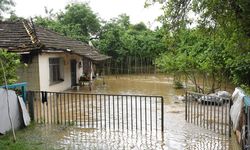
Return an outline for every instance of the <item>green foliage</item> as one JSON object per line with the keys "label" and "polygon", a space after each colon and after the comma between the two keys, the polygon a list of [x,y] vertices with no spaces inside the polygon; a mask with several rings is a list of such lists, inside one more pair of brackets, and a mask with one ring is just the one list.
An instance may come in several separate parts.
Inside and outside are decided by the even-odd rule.
{"label": "green foliage", "polygon": [[36,17],[35,19],[35,23],[42,26],[63,34],[63,35],[71,37],[77,40],[80,40],[84,42],[88,42],[91,36],[97,34],[100,28],[100,22],[97,16],[86,3],[76,3],[74,4],[70,4],[65,8],[65,12],[62,12],[55,14],[52,13],[52,9],[51,11],[46,10],[49,16],[45,18],[41,17]]}
{"label": "green foliage", "polygon": [[154,59],[161,53],[166,49],[163,41],[164,38],[160,29],[155,31],[149,30],[143,22],[134,25],[130,24],[129,17],[124,14],[117,18],[105,23],[106,24],[102,27],[102,31],[99,37],[99,41],[97,43],[98,48],[104,53],[110,56],[119,62],[123,60],[128,56],[137,56],[143,58],[150,58]]}
{"label": "green foliage", "polygon": [[241,85],[241,87],[248,96],[250,96],[250,87],[245,85]]}
{"label": "green foliage", "polygon": [[23,20],[25,18],[17,16],[15,13],[16,12],[10,12],[10,17],[5,19],[6,21],[10,21],[14,22],[19,20]]}
{"label": "green foliage", "polygon": [[204,30],[198,29],[181,29],[172,39],[172,45],[174,45],[171,50],[161,55],[156,61],[157,66],[161,68],[164,71],[170,73],[174,73],[176,77],[176,75],[180,74],[184,74],[196,87],[196,91],[200,91],[204,92],[205,87],[198,84],[197,80],[198,76],[203,75],[204,79],[208,77],[212,78],[213,82],[209,90],[213,92],[219,86],[223,79],[222,78],[227,75],[226,65],[224,61],[228,56],[223,51],[224,44],[221,40],[219,35],[213,34],[213,36],[207,36],[211,33],[204,34]]}
{"label": "green foliage", "polygon": [[16,73],[16,71],[20,64],[19,55],[14,53],[8,53],[7,51],[0,49],[0,60],[3,64],[4,69],[0,66],[0,85],[4,85],[5,84],[4,75],[4,71],[7,79],[7,83],[10,84],[15,83],[17,81],[18,77]]}
{"label": "green foliage", "polygon": [[[158,0],[146,0],[146,6],[149,6],[156,2],[161,3],[164,14],[160,18],[161,21],[166,34],[170,32],[172,36],[168,36],[167,40],[168,47],[171,51],[161,56],[157,61],[158,66],[162,68],[162,70],[172,72],[184,72],[189,76],[194,74],[195,71],[211,77],[217,82],[221,82],[221,79],[229,76],[235,84],[239,86],[242,84],[248,86],[250,86],[250,25],[250,0],[170,0],[166,1]],[[194,27],[190,28],[190,22]]]}
{"label": "green foliage", "polygon": [[73,28],[77,28],[77,30],[79,30],[80,34],[85,36],[89,36],[89,34],[94,34],[99,30],[100,26],[100,24],[96,14],[94,14],[90,7],[86,4],[80,4],[75,3],[77,4],[71,4],[67,6],[66,7],[66,11],[65,13],[61,13],[58,15],[58,19],[61,24],[64,25],[68,25],[72,27]]}

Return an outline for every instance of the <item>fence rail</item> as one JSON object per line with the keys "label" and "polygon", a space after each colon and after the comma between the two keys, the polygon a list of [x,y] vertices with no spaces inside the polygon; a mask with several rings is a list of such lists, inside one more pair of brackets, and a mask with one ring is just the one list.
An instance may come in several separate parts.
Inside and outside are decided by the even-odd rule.
{"label": "fence rail", "polygon": [[118,59],[111,59],[106,63],[106,67],[103,68],[105,73],[106,74],[110,75],[125,74],[153,74],[157,72],[156,66],[154,63],[154,59],[146,57],[132,56],[128,56],[119,61],[116,60]]}
{"label": "fence rail", "polygon": [[164,125],[164,112],[163,97],[159,96],[126,95],[95,94],[91,94],[58,92],[34,91],[28,91],[27,94],[29,108],[32,119],[39,123],[60,124],[73,124],[84,127],[89,128],[100,128],[136,130],[159,130],[163,131]]}
{"label": "fence rail", "polygon": [[230,120],[230,112],[229,114],[231,104],[231,100],[226,98],[216,97],[218,96],[212,96],[201,94],[189,92],[186,93],[185,114],[185,118],[187,122],[192,123],[199,126],[213,131],[217,133],[230,136],[231,131]]}

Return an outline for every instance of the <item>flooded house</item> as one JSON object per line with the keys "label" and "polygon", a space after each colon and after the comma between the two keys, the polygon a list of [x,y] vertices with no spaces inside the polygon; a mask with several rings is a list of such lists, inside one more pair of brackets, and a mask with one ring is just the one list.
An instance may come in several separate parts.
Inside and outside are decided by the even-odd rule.
{"label": "flooded house", "polygon": [[19,53],[21,57],[21,62],[25,65],[22,65],[18,71],[19,81],[22,82],[28,82],[28,90],[49,91],[63,91],[67,89],[71,88],[79,84],[80,77],[84,75],[84,70],[86,70],[84,63],[89,63],[90,68],[88,73],[91,81],[93,74],[93,64],[97,63],[101,63],[110,58],[108,56],[100,54],[97,49],[85,43],[75,40],[69,38],[52,31],[39,26],[34,25],[33,22],[26,20],[18,20],[20,21],[10,22],[8,21],[0,22],[0,48],[5,49],[9,52]]}

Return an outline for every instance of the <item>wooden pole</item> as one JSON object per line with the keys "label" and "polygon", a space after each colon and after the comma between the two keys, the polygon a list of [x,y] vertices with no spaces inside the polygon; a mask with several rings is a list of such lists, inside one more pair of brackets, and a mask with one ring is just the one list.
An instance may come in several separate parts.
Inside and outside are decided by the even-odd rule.
{"label": "wooden pole", "polygon": [[90,63],[90,77],[89,90],[91,91],[92,90],[92,86],[93,74],[93,65],[91,60]]}

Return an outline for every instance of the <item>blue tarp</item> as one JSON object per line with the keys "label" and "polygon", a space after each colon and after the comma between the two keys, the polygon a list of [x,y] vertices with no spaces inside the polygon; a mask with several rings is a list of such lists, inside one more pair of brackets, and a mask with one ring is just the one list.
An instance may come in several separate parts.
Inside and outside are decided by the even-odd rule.
{"label": "blue tarp", "polygon": [[[8,85],[7,86],[10,90],[11,89],[21,88],[23,101],[26,103],[26,96],[27,82],[22,82],[24,83],[19,83]],[[2,86],[0,86],[0,88],[5,88],[7,87],[4,85]]]}
{"label": "blue tarp", "polygon": [[246,96],[245,95],[243,99],[244,99],[245,112],[247,113],[248,108],[250,105],[250,97]]}

